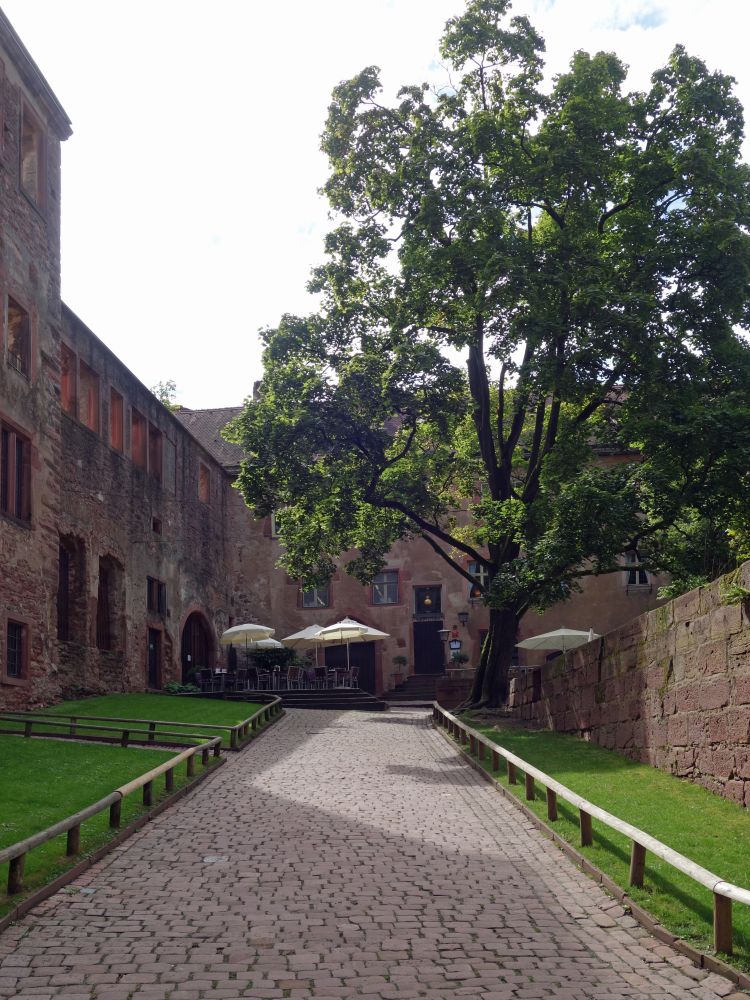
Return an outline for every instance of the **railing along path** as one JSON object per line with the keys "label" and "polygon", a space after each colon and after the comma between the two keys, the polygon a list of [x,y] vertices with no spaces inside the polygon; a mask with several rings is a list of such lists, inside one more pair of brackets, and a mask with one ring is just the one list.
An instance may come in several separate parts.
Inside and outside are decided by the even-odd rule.
{"label": "railing along path", "polygon": [[[190,747],[144,774],[121,786],[100,800],[51,826],[15,844],[0,850],[0,865],[8,864],[7,895],[14,895],[22,890],[26,855],[32,850],[67,832],[66,856],[72,857],[80,853],[80,829],[83,822],[109,808],[109,826],[115,830],[121,826],[121,805],[124,797],[142,788],[144,806],[151,807],[153,800],[153,781],[164,774],[166,791],[171,792],[174,787],[174,773],[177,766],[186,762],[187,776],[192,778],[195,773],[195,757],[200,754],[203,767],[208,767],[210,754],[218,758],[221,752],[222,737],[217,736]],[[99,717],[29,716],[25,713],[2,712],[0,720],[24,722],[24,729],[12,733],[31,738],[34,723],[72,729],[69,735],[76,735],[76,728],[121,732],[121,744],[126,747],[130,735],[137,733],[148,735],[151,743],[157,735],[205,740],[205,735],[170,731],[156,731],[151,728],[160,725],[178,726],[183,729],[196,723],[161,723],[148,720],[108,719],[112,721],[148,725],[149,730],[140,730],[88,725],[88,720]],[[230,729],[231,746],[236,749],[241,739],[248,734],[250,727],[255,730],[261,721],[267,722],[282,709],[281,699],[277,698],[234,727],[210,725],[200,727],[204,729]],[[0,734],[9,733],[0,729]]]}
{"label": "railing along path", "polygon": [[433,706],[433,719],[463,744],[469,743],[469,752],[480,760],[484,759],[487,749],[492,753],[492,770],[499,770],[501,757],[506,760],[508,784],[517,784],[517,771],[523,772],[525,780],[525,796],[527,801],[535,800],[535,782],[539,782],[546,790],[547,816],[552,823],[557,819],[557,803],[558,797],[578,809],[581,847],[591,845],[593,841],[592,818],[631,839],[631,855],[629,881],[630,886],[642,887],[644,879],[646,854],[650,852],[713,893],[713,921],[714,947],[716,951],[732,954],[732,900],[750,905],[750,891],[726,881],[638,828],[588,801],[542,771],[495,743],[488,737],[474,729],[435,702]]}
{"label": "railing along path", "polygon": [[[281,699],[277,697],[259,709],[251,716],[233,726],[192,722],[186,723],[112,717],[84,716],[38,713],[0,712],[0,722],[23,723],[23,736],[41,735],[56,735],[41,731],[45,728],[67,729],[69,737],[83,737],[79,730],[93,731],[99,733],[119,733],[121,746],[127,746],[134,737],[142,736],[146,738],[143,742],[154,743],[159,738],[164,737],[205,740],[205,731],[230,731],[230,748],[236,751],[251,729],[255,731],[260,723],[266,723],[283,709]],[[0,729],[0,733],[22,734],[20,730]],[[184,731],[194,726],[204,731],[198,734]],[[121,725],[96,725],[96,723],[118,723]]]}

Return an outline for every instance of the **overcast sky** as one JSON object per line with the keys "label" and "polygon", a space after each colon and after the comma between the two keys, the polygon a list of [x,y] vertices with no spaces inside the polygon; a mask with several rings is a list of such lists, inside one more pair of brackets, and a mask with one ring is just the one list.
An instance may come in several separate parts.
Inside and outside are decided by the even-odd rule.
{"label": "overcast sky", "polygon": [[[261,374],[258,328],[275,325],[283,312],[306,313],[313,305],[304,288],[312,266],[321,260],[323,236],[329,227],[326,204],[317,192],[327,173],[319,142],[332,87],[370,63],[381,66],[388,98],[403,84],[444,80],[436,49],[445,20],[464,8],[460,0],[171,0],[0,0],[3,8],[72,120],[74,134],[63,146],[62,288],[64,300],[147,386],[172,378],[178,385],[178,402],[193,408],[240,404]],[[750,61],[747,57],[750,2],[741,0],[517,0],[513,11],[529,14],[546,39],[548,72],[563,70],[575,49],[616,51],[631,67],[631,86],[643,87],[679,41],[714,67],[736,76],[738,96],[750,108]]]}

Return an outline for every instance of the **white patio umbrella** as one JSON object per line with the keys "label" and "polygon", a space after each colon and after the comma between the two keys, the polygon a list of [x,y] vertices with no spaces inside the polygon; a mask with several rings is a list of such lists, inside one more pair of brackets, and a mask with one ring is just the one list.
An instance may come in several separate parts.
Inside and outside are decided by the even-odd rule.
{"label": "white patio umbrella", "polygon": [[549,632],[530,637],[516,644],[518,648],[560,650],[565,653],[569,650],[587,643],[600,636],[591,629],[584,631],[564,628],[560,628]]}
{"label": "white patio umbrella", "polygon": [[279,641],[273,638],[267,638],[249,642],[245,646],[249,650],[275,649],[284,648],[282,642]]}
{"label": "white patio umbrella", "polygon": [[346,643],[347,655],[347,671],[349,668],[349,645],[353,642],[366,642],[379,640],[389,637],[387,633],[361,624],[350,618],[346,618],[334,624],[321,629],[317,634],[318,641],[328,644]]}
{"label": "white patio umbrella", "polygon": [[320,629],[317,635],[318,641],[329,644],[337,644],[346,643],[347,667],[347,671],[349,668],[349,643],[354,640],[358,639],[367,629],[367,627],[349,618],[345,618],[338,622]]}
{"label": "white patio umbrella", "polygon": [[315,653],[316,667],[319,663],[318,654],[321,641],[317,636],[322,627],[318,624],[313,624],[303,629],[286,637],[281,640],[283,644],[293,649],[300,648],[315,647]]}
{"label": "white patio umbrella", "polygon": [[219,640],[221,645],[235,645],[245,644],[269,638],[275,634],[275,629],[267,626],[251,623],[237,625],[232,627],[223,632]]}

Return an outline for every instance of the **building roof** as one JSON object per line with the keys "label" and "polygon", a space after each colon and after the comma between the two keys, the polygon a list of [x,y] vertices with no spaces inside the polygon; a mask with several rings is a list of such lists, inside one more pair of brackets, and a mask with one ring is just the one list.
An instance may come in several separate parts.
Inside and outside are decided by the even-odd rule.
{"label": "building roof", "polygon": [[0,43],[6,49],[30,94],[37,99],[47,114],[49,124],[60,140],[66,140],[72,133],[70,119],[48,83],[12,26],[4,12],[0,9]]}
{"label": "building roof", "polygon": [[181,407],[173,411],[174,415],[189,431],[212,455],[224,468],[237,468],[244,457],[243,449],[238,445],[227,442],[221,435],[221,431],[229,421],[243,411],[241,406],[195,410]]}

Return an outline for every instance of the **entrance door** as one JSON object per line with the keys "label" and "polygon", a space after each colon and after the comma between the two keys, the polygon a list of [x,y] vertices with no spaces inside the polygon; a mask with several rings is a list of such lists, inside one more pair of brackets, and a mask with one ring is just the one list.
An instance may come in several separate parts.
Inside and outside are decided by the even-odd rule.
{"label": "entrance door", "polygon": [[443,626],[442,618],[426,621],[414,621],[413,628],[414,668],[416,674],[443,674],[444,668],[445,646],[439,635],[439,631]]}
{"label": "entrance door", "polygon": [[213,668],[213,648],[210,631],[202,615],[194,611],[188,618],[183,629],[181,645],[182,679],[183,683],[195,682],[195,671],[201,668]]}
{"label": "entrance door", "polygon": [[[358,688],[374,695],[375,691],[375,645],[373,641],[363,643],[354,643],[349,645],[349,660],[350,666],[359,668]],[[347,661],[346,646],[344,644],[325,647],[325,662],[328,667],[345,668]]]}
{"label": "entrance door", "polygon": [[161,631],[157,629],[148,628],[148,687],[152,689],[157,689],[161,687]]}

